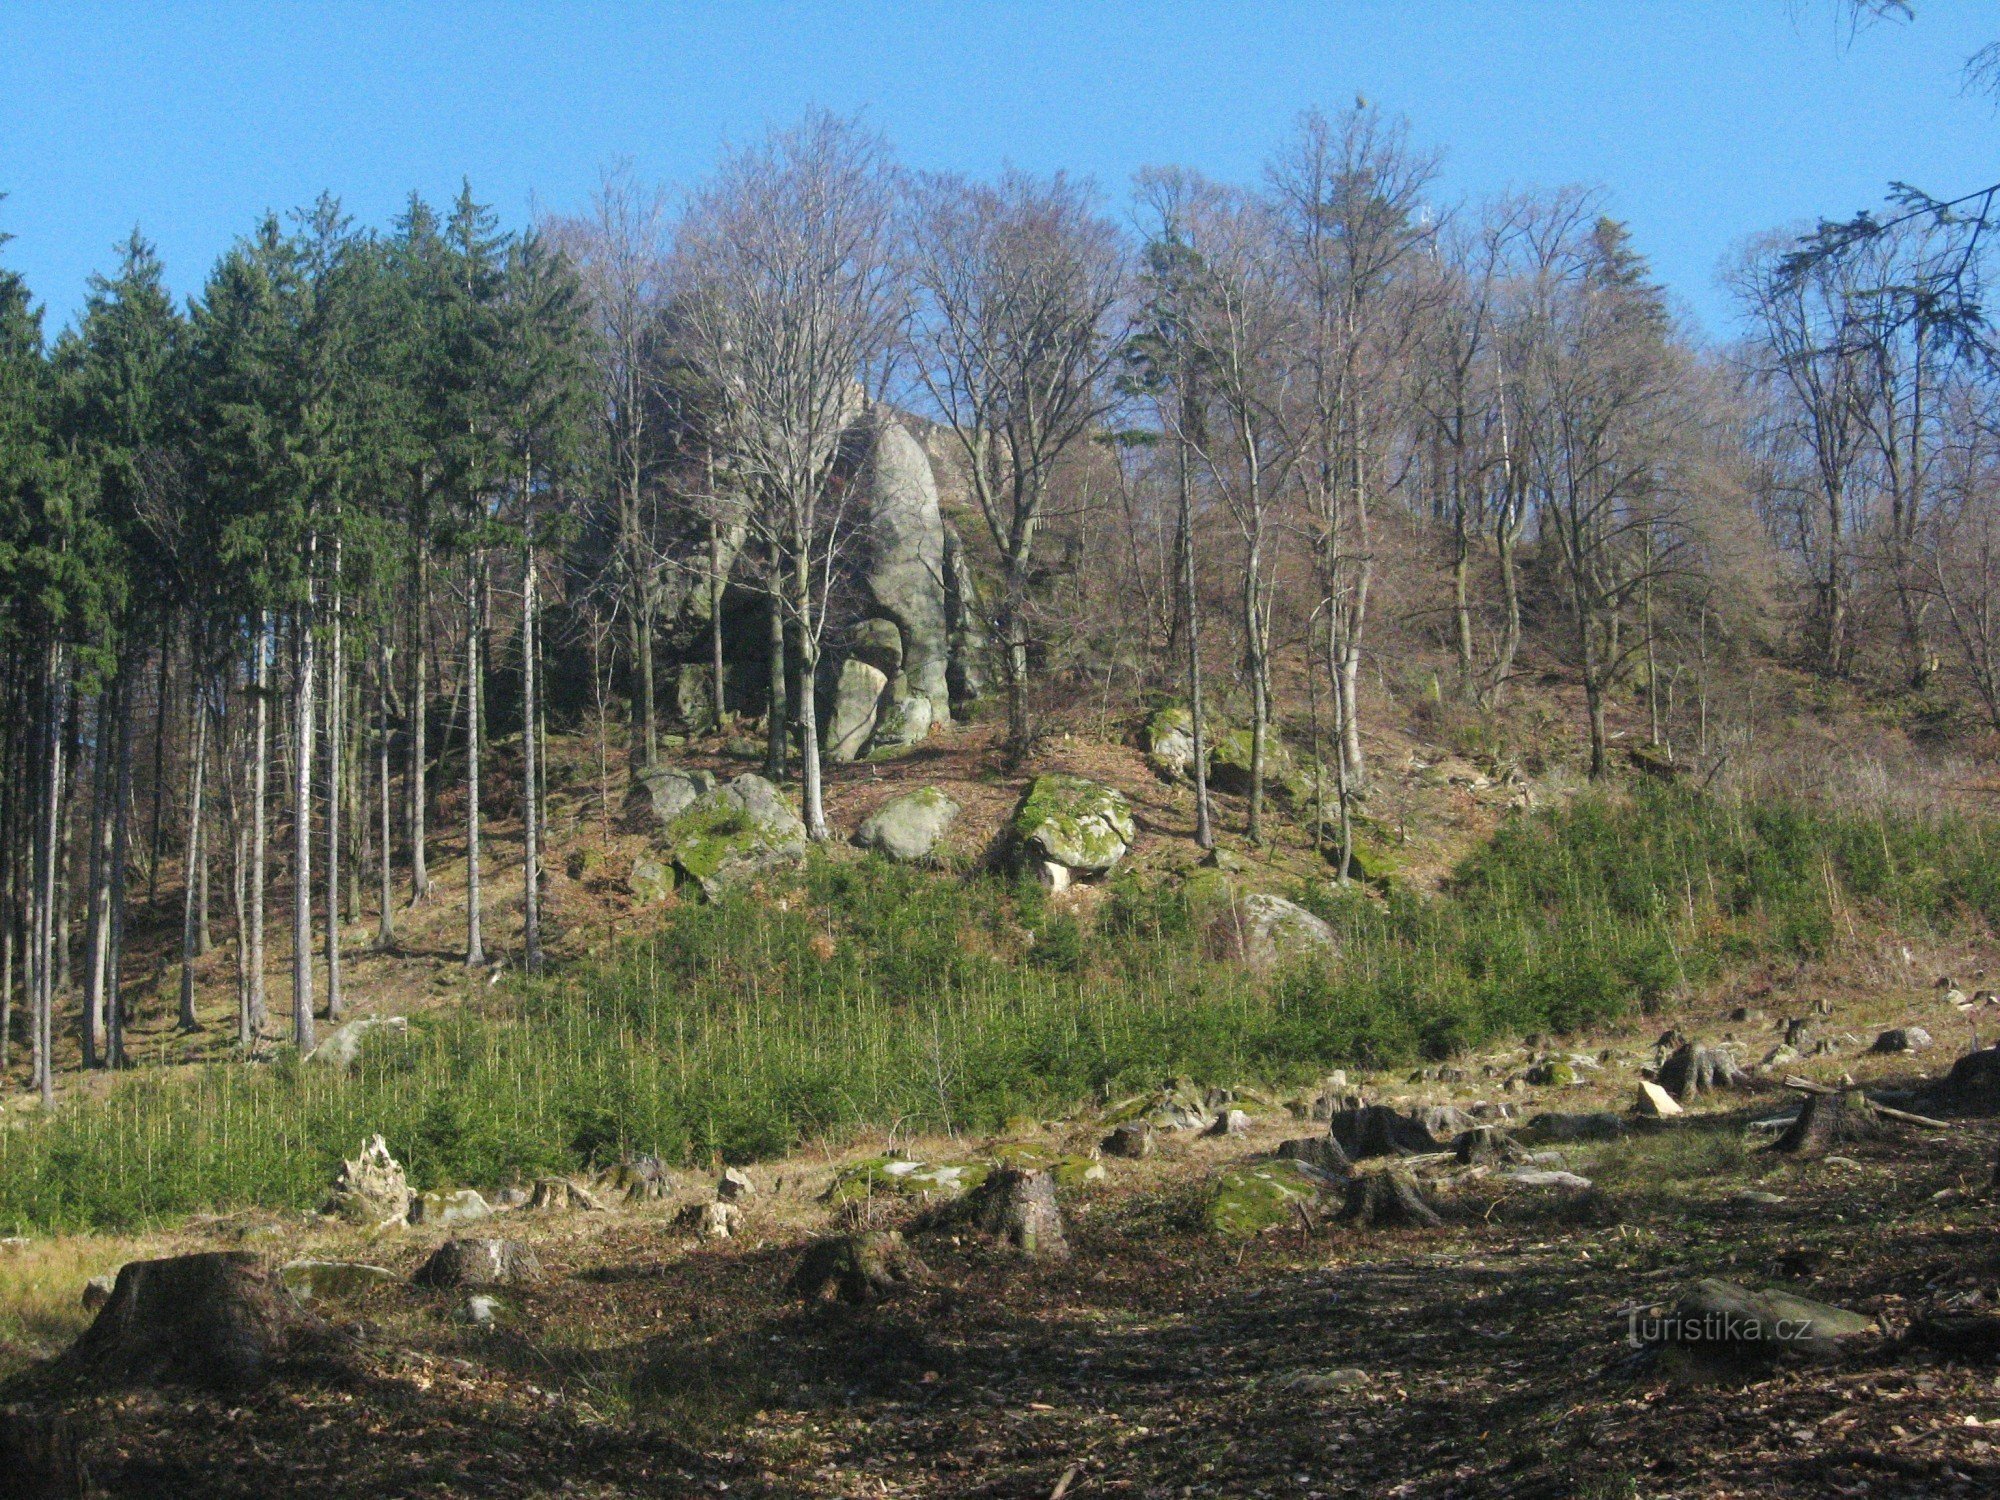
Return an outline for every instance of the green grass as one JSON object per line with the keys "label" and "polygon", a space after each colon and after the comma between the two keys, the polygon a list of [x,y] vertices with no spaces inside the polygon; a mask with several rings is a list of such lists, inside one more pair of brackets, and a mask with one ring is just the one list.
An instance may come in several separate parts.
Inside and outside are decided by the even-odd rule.
{"label": "green grass", "polygon": [[409,1037],[371,1048],[348,1079],[290,1062],[130,1081],[108,1097],[0,1128],[0,1230],[134,1227],[205,1209],[314,1206],[340,1157],[380,1130],[421,1187],[497,1183],[649,1150],[675,1162],[758,1158],[869,1126],[977,1131],[1187,1074],[1201,1081],[1289,1084],[1336,1064],[1383,1065],[1455,1052],[1512,1033],[1585,1029],[1764,956],[1816,954],[1873,925],[1947,929],[2000,917],[2000,883],[1978,824],[1853,817],[1799,806],[1737,807],[1649,788],[1629,798],[1595,797],[1510,822],[1438,898],[1304,892],[1342,937],[1339,961],[1262,980],[1206,957],[1206,914],[1177,889],[1119,885],[1088,926],[1046,905],[1037,888],[988,876],[949,878],[867,862],[813,861],[794,900],[746,897],[673,911],[659,935],[630,943],[608,961],[504,992],[475,1009],[416,1018]]}

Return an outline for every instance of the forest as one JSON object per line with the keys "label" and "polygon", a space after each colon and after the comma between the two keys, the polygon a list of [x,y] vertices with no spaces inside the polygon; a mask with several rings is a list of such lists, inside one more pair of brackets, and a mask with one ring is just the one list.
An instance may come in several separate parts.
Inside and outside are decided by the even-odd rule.
{"label": "forest", "polygon": [[[539,967],[537,804],[547,732],[593,725],[602,756],[651,768],[674,728],[761,734],[767,775],[798,781],[808,835],[821,840],[825,716],[857,619],[849,578],[867,526],[853,434],[905,423],[937,464],[965,580],[952,693],[934,715],[1004,714],[1004,753],[1018,762],[1063,704],[1171,697],[1191,705],[1202,844],[1213,842],[1201,739],[1219,702],[1249,730],[1247,835],[1260,839],[1282,731],[1315,767],[1308,817],[1333,849],[1369,785],[1368,718],[1400,696],[1476,720],[1553,663],[1582,689],[1574,735],[1589,776],[1610,769],[1609,704],[1639,703],[1644,753],[1708,775],[1744,731],[1729,685],[1772,662],[1960,734],[2000,728],[1994,385],[1979,307],[1984,203],[1895,202],[1875,217],[1758,239],[1729,273],[1752,336],[1722,349],[1691,336],[1625,230],[1580,188],[1447,205],[1436,197],[1437,158],[1400,123],[1364,109],[1303,118],[1247,186],[1153,169],[1114,207],[1089,183],[1011,172],[992,182],[905,171],[865,124],[819,114],[731,154],[683,202],[612,169],[585,211],[505,233],[468,188],[444,211],[416,199],[382,231],[354,226],[333,197],[253,226],[183,308],[136,230],[72,327],[50,340],[20,279],[5,280],[5,490],[0,502],[5,779],[0,779],[0,1035],[52,1099],[59,1034],[91,1070],[122,1063],[122,933],[138,887],[183,864],[182,957],[226,941],[239,956],[238,1044],[279,1036],[302,1048],[343,1011],[342,946],[395,943],[398,908],[426,901],[439,794],[452,782],[469,844],[463,959],[481,966],[481,820],[504,795],[526,830],[524,968]],[[520,763],[499,789],[482,784],[498,736]],[[267,995],[266,945],[291,954],[288,990]]]}
{"label": "forest", "polygon": [[2000,362],[1984,301],[1997,185],[1946,200],[1903,185],[1855,216],[1767,226],[1718,268],[1736,322],[1720,340],[1663,283],[1606,190],[1569,184],[1459,197],[1421,127],[1362,101],[1297,117],[1241,181],[1160,165],[1113,185],[1066,173],[919,171],[866,116],[811,109],[670,185],[614,161],[582,204],[510,225],[474,189],[359,224],[334,193],[250,224],[185,298],[137,227],[59,330],[0,256],[0,1500],[21,1496],[564,1493],[1329,1495],[1974,1494],[1990,1490],[1999,1070],[1993,756],[2000,743]]}

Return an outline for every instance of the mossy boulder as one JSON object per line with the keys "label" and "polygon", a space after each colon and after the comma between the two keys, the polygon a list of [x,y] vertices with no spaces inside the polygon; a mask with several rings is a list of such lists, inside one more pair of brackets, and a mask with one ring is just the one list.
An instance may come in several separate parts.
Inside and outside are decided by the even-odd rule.
{"label": "mossy boulder", "polygon": [[[1250,728],[1239,728],[1217,735],[1209,749],[1209,783],[1214,789],[1237,795],[1248,795],[1251,788],[1251,769],[1254,736]],[[1285,788],[1299,777],[1291,755],[1275,730],[1267,727],[1264,739],[1264,778],[1267,790]]]}
{"label": "mossy boulder", "polygon": [[1328,923],[1290,900],[1268,893],[1251,892],[1237,897],[1217,909],[1209,927],[1215,949],[1257,971],[1267,972],[1297,961],[1334,956],[1338,949],[1338,938]]}
{"label": "mossy boulder", "polygon": [[666,900],[675,887],[676,882],[672,865],[654,855],[643,853],[634,859],[627,883],[628,890],[635,904],[641,906],[656,905]]}
{"label": "mossy boulder", "polygon": [[932,859],[942,841],[962,812],[959,803],[938,788],[926,787],[891,799],[861,824],[855,841],[898,862],[919,863]]}
{"label": "mossy boulder", "polygon": [[1104,1180],[1108,1174],[1102,1162],[1086,1156],[1068,1155],[1032,1143],[1004,1142],[990,1147],[987,1154],[992,1165],[1023,1170],[1034,1169],[1048,1172],[1058,1187],[1071,1188],[1089,1182]]}
{"label": "mossy boulder", "polygon": [[937,718],[931,699],[916,692],[894,698],[882,708],[871,739],[867,759],[876,762],[897,758],[927,739]]}
{"label": "mossy boulder", "polygon": [[1119,791],[1077,775],[1051,774],[1038,777],[1031,785],[1013,819],[1012,830],[1019,847],[1049,883],[1061,889],[1073,876],[1103,874],[1122,860],[1136,834],[1128,802]]}
{"label": "mossy boulder", "polygon": [[716,787],[716,777],[707,771],[657,767],[634,775],[624,803],[624,813],[629,825],[639,829],[665,828]]}
{"label": "mossy boulder", "polygon": [[857,1162],[840,1169],[821,1200],[836,1206],[882,1196],[955,1199],[982,1185],[991,1168],[986,1162],[928,1163],[884,1155]]}
{"label": "mossy boulder", "polygon": [[1142,736],[1145,753],[1149,766],[1166,781],[1177,783],[1192,780],[1195,757],[1192,712],[1186,705],[1174,704],[1160,709],[1149,719]]}
{"label": "mossy boulder", "polygon": [[1571,1087],[1577,1082],[1576,1070],[1568,1062],[1558,1059],[1549,1059],[1537,1063],[1526,1072],[1526,1081],[1536,1086],[1559,1087]]}
{"label": "mossy boulder", "polygon": [[796,867],[804,859],[806,844],[805,826],[778,788],[761,776],[746,773],[704,794],[666,826],[661,837],[677,870],[712,899],[731,888],[763,876]]}
{"label": "mossy boulder", "polygon": [[400,1282],[401,1277],[389,1268],[366,1263],[301,1259],[286,1263],[278,1269],[278,1279],[299,1303],[351,1300],[381,1287]]}
{"label": "mossy boulder", "polygon": [[1298,1206],[1310,1206],[1320,1198],[1321,1183],[1291,1159],[1279,1159],[1249,1164],[1218,1173],[1208,1185],[1202,1209],[1204,1222],[1211,1231],[1228,1238],[1250,1238],[1298,1221]]}

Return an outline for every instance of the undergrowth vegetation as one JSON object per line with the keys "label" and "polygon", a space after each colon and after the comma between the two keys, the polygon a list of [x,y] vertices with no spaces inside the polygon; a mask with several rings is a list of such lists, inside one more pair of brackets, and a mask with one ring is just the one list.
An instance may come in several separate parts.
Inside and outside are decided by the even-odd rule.
{"label": "undergrowth vegetation", "polygon": [[421,1186],[490,1185],[650,1151],[671,1162],[758,1158],[859,1129],[975,1131],[1185,1075],[1204,1081],[1294,1083],[1336,1064],[1382,1065],[1449,1054],[1515,1032],[1571,1032],[1698,987],[1754,958],[1817,955],[1889,922],[1906,931],[1990,924],[2000,916],[2000,875],[1985,856],[1989,830],[1968,821],[1853,816],[1798,804],[1739,807],[1680,791],[1649,788],[1516,817],[1434,897],[1314,888],[1302,897],[1337,929],[1340,957],[1260,978],[1212,955],[1210,931],[1223,914],[1172,886],[1117,885],[1085,923],[1025,882],[936,876],[869,861],[814,860],[797,891],[672,910],[661,930],[599,963],[505,990],[475,1009],[413,1017],[410,1034],[371,1045],[348,1076],[283,1055],[273,1065],[129,1080],[102,1101],[76,1101],[0,1131],[0,1229],[118,1227],[245,1205],[312,1207],[340,1157],[379,1130]]}

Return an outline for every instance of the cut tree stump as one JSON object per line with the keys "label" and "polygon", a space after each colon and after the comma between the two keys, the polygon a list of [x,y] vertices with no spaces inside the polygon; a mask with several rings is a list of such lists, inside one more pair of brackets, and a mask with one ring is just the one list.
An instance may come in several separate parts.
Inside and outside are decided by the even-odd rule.
{"label": "cut tree stump", "polygon": [[1054,1174],[1036,1167],[1002,1167],[994,1169],[977,1191],[970,1206],[981,1231],[1032,1259],[1067,1259],[1070,1254],[1057,1201]]}
{"label": "cut tree stump", "polygon": [[524,1284],[539,1279],[543,1268],[531,1248],[518,1242],[493,1238],[454,1239],[443,1244],[414,1276],[418,1284],[436,1288],[483,1287]]}
{"label": "cut tree stump", "polygon": [[2000,1044],[1971,1052],[1958,1058],[1946,1078],[1927,1092],[1922,1102],[1924,1108],[1962,1115],[1989,1116],[2000,1113]]}
{"label": "cut tree stump", "polygon": [[1725,1087],[1740,1086],[1750,1081],[1727,1053],[1690,1041],[1680,1046],[1660,1068],[1656,1082],[1679,1102],[1684,1103],[1702,1093]]}
{"label": "cut tree stump", "polygon": [[1431,1228],[1442,1227],[1443,1219],[1412,1179],[1397,1172],[1383,1171],[1357,1176],[1349,1180],[1339,1220],[1350,1227]]}
{"label": "cut tree stump", "polygon": [[1822,1156],[1839,1145],[1877,1138],[1881,1133],[1881,1126],[1874,1107],[1859,1090],[1847,1090],[1836,1093],[1808,1093],[1800,1114],[1772,1144],[1770,1150],[1807,1157]]}
{"label": "cut tree stump", "polygon": [[120,1269],[112,1294],[91,1325],[59,1362],[61,1367],[101,1382],[148,1384],[174,1381],[226,1390],[251,1385],[263,1377],[271,1364],[326,1326],[301,1308],[263,1259],[249,1252],[211,1252],[129,1263]]}
{"label": "cut tree stump", "polygon": [[2000,1315],[1988,1313],[1937,1313],[1919,1319],[1909,1332],[1909,1340],[1949,1355],[1985,1361],[2000,1354]]}
{"label": "cut tree stump", "polygon": [[75,1426],[65,1414],[40,1412],[25,1406],[0,1406],[0,1500],[81,1500],[92,1492]]}
{"label": "cut tree stump", "polygon": [[792,1293],[808,1301],[839,1301],[856,1305],[871,1303],[907,1284],[928,1279],[929,1271],[896,1230],[866,1232],[821,1240],[808,1247],[788,1284]]}
{"label": "cut tree stump", "polygon": [[1841,1343],[1877,1330],[1874,1318],[1779,1291],[1758,1291],[1716,1279],[1704,1279],[1687,1292],[1667,1317],[1649,1320],[1638,1327],[1647,1343],[1674,1345],[1694,1353],[1734,1361],[1764,1363],[1789,1352],[1822,1359],[1838,1353]]}
{"label": "cut tree stump", "polygon": [[1330,1135],[1294,1139],[1283,1142],[1274,1153],[1278,1158],[1297,1161],[1330,1177],[1345,1178],[1352,1173],[1353,1163],[1338,1141]]}
{"label": "cut tree stump", "polygon": [[1329,1121],[1329,1134],[1353,1161],[1376,1157],[1434,1153],[1442,1144],[1422,1122],[1383,1105],[1366,1105],[1336,1112]]}
{"label": "cut tree stump", "polygon": [[1532,1161],[1532,1154],[1503,1129],[1493,1126],[1478,1126],[1458,1134],[1452,1142],[1452,1150],[1458,1162],[1467,1165],[1525,1165]]}

